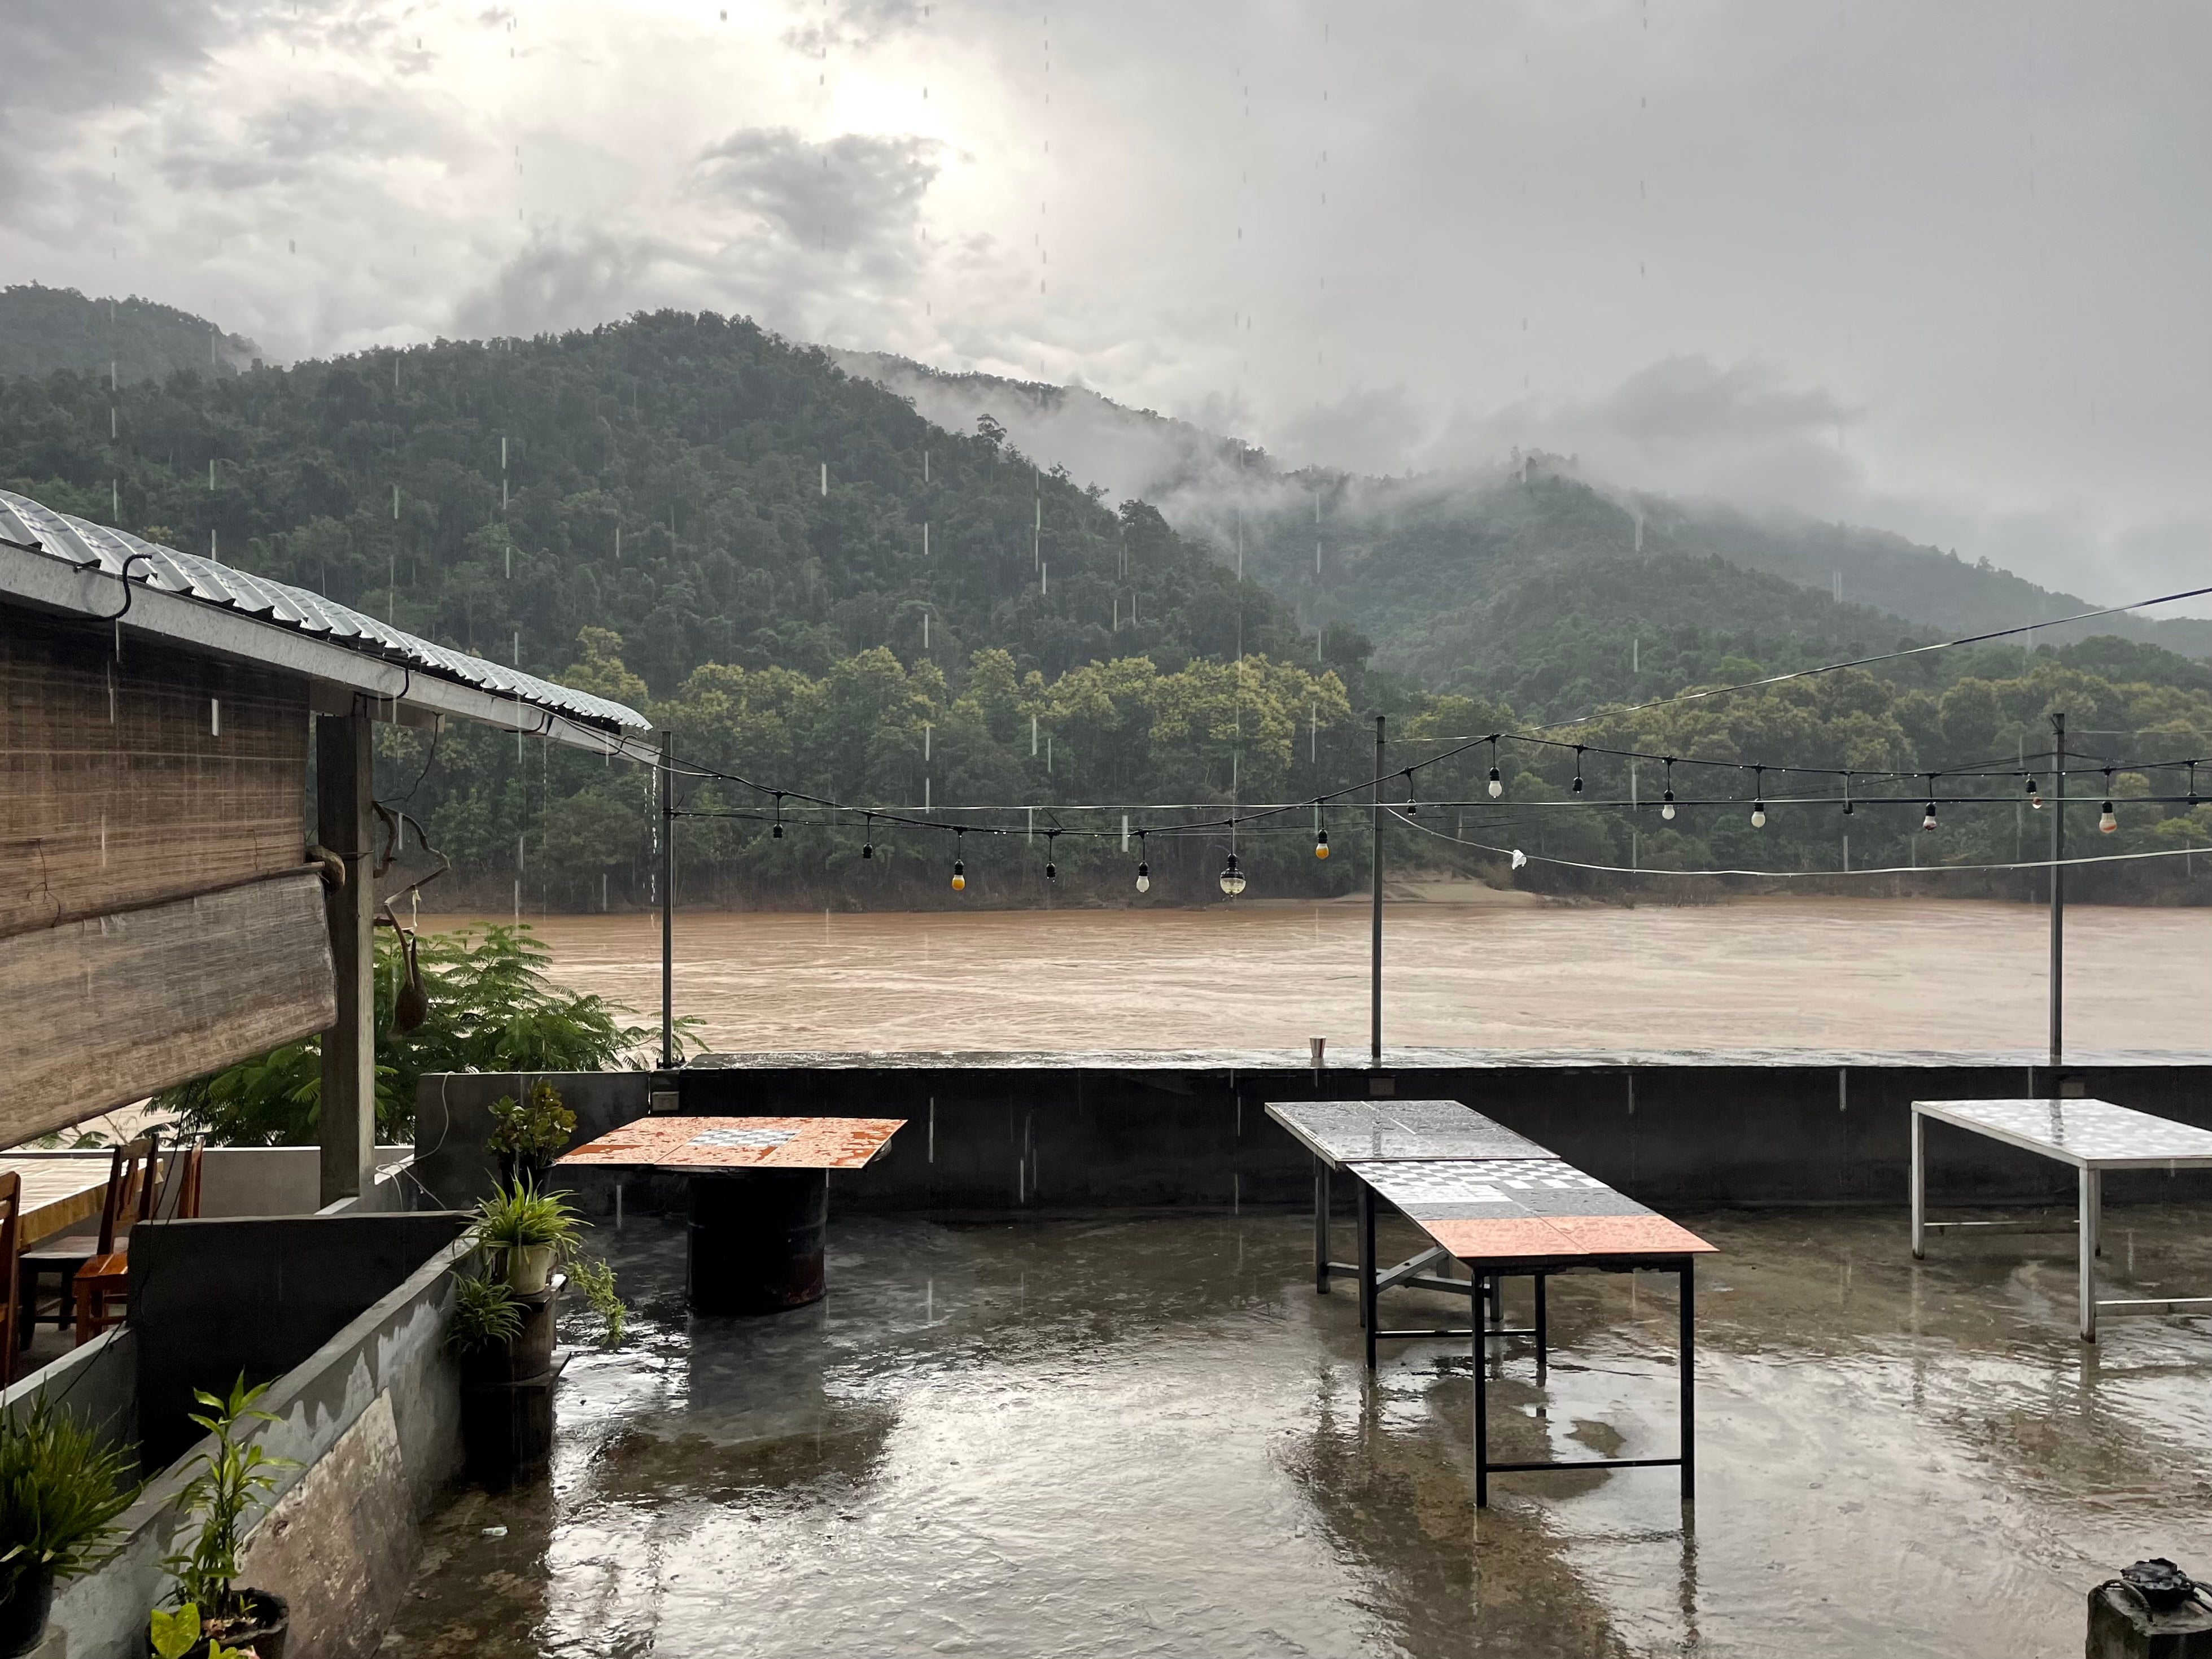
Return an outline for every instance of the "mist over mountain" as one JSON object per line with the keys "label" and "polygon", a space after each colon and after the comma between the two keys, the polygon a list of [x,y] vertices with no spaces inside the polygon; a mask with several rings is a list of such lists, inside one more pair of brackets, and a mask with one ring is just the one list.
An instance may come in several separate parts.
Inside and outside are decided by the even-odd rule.
{"label": "mist over mountain", "polygon": [[[1582,596],[1607,611],[1695,635],[1660,661],[1754,655],[1763,662],[1887,649],[1899,641],[1998,629],[2077,613],[2131,594],[2087,599],[1879,529],[1619,487],[1585,475],[1575,458],[1514,451],[1455,470],[1386,477],[1317,466],[1288,470],[1257,447],[1153,411],[1128,409],[1085,388],[942,372],[885,353],[832,352],[848,372],[878,381],[942,426],[967,430],[988,416],[1026,453],[1121,494],[1150,500],[1177,529],[1203,539],[1294,605],[1307,627],[1350,626],[1373,640],[1377,665],[1412,674],[1428,685],[1525,695],[1534,665],[1503,662],[1488,621],[1519,583],[1536,582],[1554,593],[1562,574],[1580,569],[1604,592]],[[2054,646],[2115,635],[2193,657],[2212,654],[2212,621],[2123,615],[2043,635]],[[1597,674],[1616,696],[1650,692],[1657,683],[1628,672],[1636,636],[1607,627],[1590,642],[1592,659],[1619,657],[1626,685]],[[1721,580],[1714,561],[1748,579]],[[1676,569],[1680,561],[1702,562],[1702,574]]]}

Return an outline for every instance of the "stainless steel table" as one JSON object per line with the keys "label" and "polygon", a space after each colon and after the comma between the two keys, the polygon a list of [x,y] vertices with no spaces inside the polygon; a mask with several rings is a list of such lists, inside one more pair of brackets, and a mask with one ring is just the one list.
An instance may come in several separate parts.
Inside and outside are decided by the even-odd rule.
{"label": "stainless steel table", "polygon": [[2077,1234],[2080,1334],[2082,1341],[2095,1341],[2098,1313],[2167,1313],[2212,1307],[2212,1297],[2098,1299],[2094,1264],[2100,1249],[2102,1174],[2105,1170],[2212,1168],[2212,1133],[2100,1100],[2085,1099],[2006,1099],[1913,1102],[1911,1135],[1911,1251],[1915,1259],[1923,1259],[1928,1231],[2025,1230],[2014,1223],[1930,1222],[1926,1218],[1924,1125],[1931,1118],[2073,1166],[2079,1173]]}
{"label": "stainless steel table", "polygon": [[[1269,1103],[1266,1110],[1315,1155],[1316,1291],[1327,1292],[1331,1277],[1349,1273],[1358,1280],[1370,1370],[1377,1339],[1473,1338],[1474,1492],[1478,1507],[1487,1506],[1490,1476],[1494,1473],[1678,1467],[1684,1503],[1694,1497],[1694,1259],[1714,1247],[1518,1134],[1453,1101],[1388,1103]],[[1547,1358],[1545,1286],[1549,1274],[1579,1269],[1620,1272],[1653,1270],[1676,1274],[1680,1291],[1679,1443],[1676,1456],[1493,1462],[1490,1455],[1487,1340],[1509,1334],[1534,1335],[1540,1387]],[[1397,1285],[1472,1295],[1474,1313],[1468,1329],[1378,1329],[1377,1296]],[[1328,1177],[1340,1170],[1356,1180],[1359,1206],[1360,1261],[1355,1268],[1328,1261]],[[1430,1247],[1395,1267],[1377,1268],[1374,1207],[1378,1198],[1397,1208],[1430,1237]],[[1494,1311],[1500,1279],[1523,1275],[1534,1280],[1535,1315],[1532,1330],[1507,1331]],[[1429,1270],[1455,1261],[1470,1274],[1467,1281],[1443,1278]],[[1481,1313],[1486,1290],[1494,1310],[1488,1323]]]}

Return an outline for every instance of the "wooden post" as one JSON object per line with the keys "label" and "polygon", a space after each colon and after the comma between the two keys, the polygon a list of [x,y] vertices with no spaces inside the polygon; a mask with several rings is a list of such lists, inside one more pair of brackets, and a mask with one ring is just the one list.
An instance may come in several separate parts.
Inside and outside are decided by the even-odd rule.
{"label": "wooden post", "polygon": [[317,718],[318,839],[343,859],[343,887],[325,894],[338,1018],[322,1040],[319,1120],[321,1204],[358,1194],[371,1178],[375,1134],[374,927],[374,902],[371,850],[373,758],[370,720],[358,706],[352,714]]}

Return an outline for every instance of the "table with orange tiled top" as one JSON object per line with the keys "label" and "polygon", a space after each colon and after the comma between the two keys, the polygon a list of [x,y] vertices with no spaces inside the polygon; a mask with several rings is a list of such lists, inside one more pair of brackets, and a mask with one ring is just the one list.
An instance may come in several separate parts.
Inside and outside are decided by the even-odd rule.
{"label": "table with orange tiled top", "polygon": [[828,1173],[863,1170],[885,1150],[904,1120],[833,1117],[717,1117],[672,1115],[647,1117],[623,1126],[562,1156],[557,1164],[661,1170],[690,1177],[687,1282],[690,1307],[696,1313],[762,1313],[805,1305],[823,1296]]}
{"label": "table with orange tiled top", "polygon": [[[1565,1468],[1680,1467],[1685,1502],[1694,1491],[1694,1259],[1714,1247],[1519,1134],[1455,1102],[1273,1102],[1266,1110],[1315,1155],[1316,1170],[1316,1289],[1326,1291],[1330,1276],[1346,1271],[1358,1278],[1370,1368],[1377,1339],[1472,1336],[1474,1361],[1474,1460],[1477,1504],[1486,1506],[1492,1473]],[[1581,1269],[1668,1272],[1680,1283],[1680,1455],[1670,1458],[1610,1458],[1494,1463],[1488,1456],[1486,1342],[1509,1335],[1534,1335],[1540,1383],[1547,1358],[1544,1287],[1550,1274]],[[1476,1313],[1466,1330],[1379,1329],[1378,1292],[1400,1286],[1470,1295]],[[1358,1184],[1361,1261],[1348,1269],[1327,1261],[1328,1175],[1332,1170],[1351,1175]],[[1374,1215],[1378,1197],[1416,1223],[1433,1243],[1407,1261],[1386,1269],[1376,1267]],[[1533,1328],[1513,1331],[1481,1316],[1485,1297],[1498,1309],[1499,1279],[1530,1276],[1536,1309]],[[1468,1270],[1467,1280],[1440,1277],[1434,1270],[1450,1261]]]}

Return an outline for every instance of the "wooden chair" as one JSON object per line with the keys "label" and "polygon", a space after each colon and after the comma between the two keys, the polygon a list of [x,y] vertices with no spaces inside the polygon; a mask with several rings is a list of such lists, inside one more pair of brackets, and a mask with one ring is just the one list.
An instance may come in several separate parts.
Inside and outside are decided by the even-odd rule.
{"label": "wooden chair", "polygon": [[[0,1283],[13,1285],[17,1280],[16,1265],[20,1249],[20,1225],[21,1208],[21,1177],[16,1171],[0,1172],[0,1267],[7,1275]],[[13,1382],[17,1334],[18,1310],[15,1297],[7,1297],[0,1309],[0,1390]]]}
{"label": "wooden chair", "polygon": [[[97,1244],[69,1279],[79,1343],[106,1328],[105,1301],[106,1294],[121,1292],[126,1228],[150,1215],[158,1191],[158,1139],[151,1134],[119,1150],[105,1198]],[[94,1293],[88,1296],[88,1275],[94,1281]],[[94,1322],[88,1328],[88,1312]]]}
{"label": "wooden chair", "polygon": [[59,1279],[55,1327],[66,1331],[75,1317],[74,1277],[94,1255],[113,1250],[117,1225],[128,1224],[124,1214],[139,1198],[138,1160],[143,1157],[150,1163],[158,1147],[158,1131],[138,1140],[113,1148],[98,1241],[88,1235],[64,1236],[21,1253],[16,1281],[21,1313],[18,1346],[28,1348],[35,1328],[40,1281],[48,1273]]}
{"label": "wooden chair", "polygon": [[[137,1219],[141,1222],[166,1213],[169,1218],[197,1218],[198,1212],[204,1136],[194,1138],[187,1149],[173,1151],[157,1175],[155,1160],[150,1150],[139,1189]],[[112,1304],[128,1300],[128,1249],[117,1248],[95,1254],[79,1267],[73,1279],[77,1343],[82,1344],[120,1321],[124,1315]]]}

